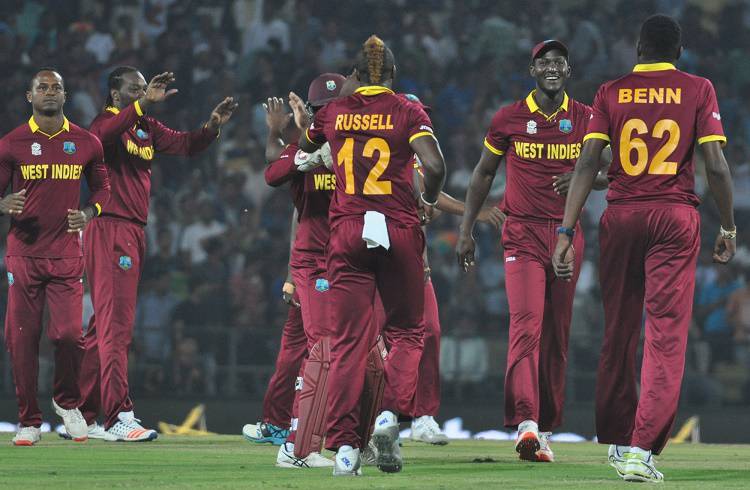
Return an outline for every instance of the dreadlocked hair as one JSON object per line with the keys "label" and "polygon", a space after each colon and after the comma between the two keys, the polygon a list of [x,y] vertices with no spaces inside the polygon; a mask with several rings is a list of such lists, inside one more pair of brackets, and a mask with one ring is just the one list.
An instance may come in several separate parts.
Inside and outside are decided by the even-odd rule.
{"label": "dreadlocked hair", "polygon": [[110,107],[114,105],[111,93],[112,90],[120,90],[123,82],[122,77],[128,73],[138,72],[137,68],[130,66],[119,66],[112,71],[109,76],[107,81],[108,89],[108,95],[105,103],[105,107]]}
{"label": "dreadlocked hair", "polygon": [[355,67],[360,75],[360,79],[374,85],[382,84],[384,77],[388,76],[392,73],[395,63],[394,56],[392,52],[378,36],[372,35],[366,40],[357,56]]}

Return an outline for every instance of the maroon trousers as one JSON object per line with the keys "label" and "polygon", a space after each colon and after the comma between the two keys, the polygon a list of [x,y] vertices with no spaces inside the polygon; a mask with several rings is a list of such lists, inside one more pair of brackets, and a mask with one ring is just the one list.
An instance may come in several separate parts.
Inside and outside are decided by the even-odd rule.
{"label": "maroon trousers", "polygon": [[[689,205],[644,204],[639,207],[610,205],[602,217],[600,227],[600,278],[605,314],[605,334],[598,369],[596,396],[596,423],[599,443],[636,446],[659,454],[668,440],[677,410],[684,367],[688,332],[691,321],[696,262],[699,250],[699,212]],[[636,354],[641,334],[644,305],[646,313],[645,334],[639,396],[636,385]]]}
{"label": "maroon trousers", "polygon": [[84,339],[85,351],[81,368],[79,384],[83,401],[81,410],[88,424],[93,424],[102,407],[105,415],[105,429],[117,423],[119,413],[133,410],[128,387],[128,354],[132,339],[138,286],[145,256],[145,239],[143,227],[128,221],[100,216],[87,225],[84,234],[84,253],[87,278],[89,283],[94,312]]}
{"label": "maroon trousers", "polygon": [[505,427],[515,427],[525,420],[535,420],[542,431],[550,431],[562,423],[568,343],[575,289],[583,257],[584,241],[582,231],[578,225],[573,242],[576,265],[572,281],[568,282],[556,278],[550,261],[557,241],[557,229],[559,222],[549,220],[535,221],[508,217],[503,227],[502,239],[504,248],[506,287],[510,313],[509,341],[505,382]]}
{"label": "maroon trousers", "polygon": [[276,362],[274,373],[270,379],[263,401],[263,416],[262,421],[285,429],[289,429],[292,416],[292,407],[295,397],[294,385],[301,368],[303,359],[306,357],[308,341],[303,328],[302,313],[299,307],[290,307],[287,319],[282,331],[281,343]]}
{"label": "maroon trousers", "polygon": [[[424,284],[424,344],[422,356],[419,363],[417,387],[412,412],[402,414],[417,417],[426,415],[437,416],[440,405],[440,372],[439,368],[440,348],[440,322],[437,302],[433,285],[431,280],[427,280]],[[392,330],[386,325],[383,330],[386,345],[390,346],[392,341],[391,336]],[[393,391],[392,384],[386,383],[384,396],[392,399],[397,396]],[[376,308],[381,310],[375,314],[384,320],[381,301],[376,301]],[[386,359],[386,374],[388,363]]]}
{"label": "maroon trousers", "polygon": [[80,343],[83,289],[83,261],[81,257],[52,259],[15,256],[9,256],[5,258],[8,275],[8,301],[5,328],[5,341],[11,360],[19,410],[19,422],[21,426],[41,427],[42,413],[39,407],[37,397],[39,361],[39,345],[42,329],[43,311],[46,302],[49,312],[47,334],[54,346],[55,368],[54,377],[53,398],[64,409],[78,408],[80,399],[77,381],[81,357]]}
{"label": "maroon trousers", "polygon": [[422,355],[424,331],[423,315],[424,307],[424,289],[422,252],[424,247],[424,236],[419,226],[402,228],[388,222],[388,229],[391,247],[387,251],[381,247],[369,250],[362,238],[363,216],[340,221],[332,228],[328,249],[328,270],[330,278],[331,352],[332,357],[329,375],[328,416],[326,447],[334,451],[344,445],[359,447],[359,403],[363,388],[367,356],[378,335],[379,326],[371,320],[376,291],[380,294],[386,316],[386,322],[392,330],[390,351],[386,369],[386,379],[392,390],[393,396],[384,396],[382,409],[405,414],[412,413],[414,396],[417,384],[419,363]]}

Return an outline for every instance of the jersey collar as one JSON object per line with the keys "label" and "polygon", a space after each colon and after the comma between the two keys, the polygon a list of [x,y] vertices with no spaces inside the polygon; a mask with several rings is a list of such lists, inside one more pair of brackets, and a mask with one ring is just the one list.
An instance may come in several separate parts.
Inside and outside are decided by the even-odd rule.
{"label": "jersey collar", "polygon": [[638,64],[634,66],[633,72],[646,72],[657,71],[672,70],[676,70],[676,67],[672,63],[664,62],[660,62],[656,63],[648,63]]}
{"label": "jersey collar", "polygon": [[363,86],[356,89],[354,93],[360,94],[366,96],[371,96],[378,95],[384,93],[394,94],[393,90],[383,86],[371,85],[373,86]]}
{"label": "jersey collar", "polygon": [[42,131],[38,125],[35,121],[32,114],[28,122],[29,127],[32,133],[38,132],[46,136],[50,139],[58,135],[64,131],[70,132],[70,124],[68,120],[64,116],[64,121],[62,126],[60,130],[55,133],[50,135]]}
{"label": "jersey collar", "polygon": [[564,92],[563,100],[559,108],[555,112],[550,115],[548,115],[541,111],[534,98],[534,94],[536,93],[536,88],[529,93],[529,94],[525,100],[527,106],[529,110],[532,114],[538,112],[542,115],[548,120],[552,119],[561,112],[568,111],[569,102],[569,98],[566,92]]}
{"label": "jersey collar", "polygon": [[119,114],[120,110],[116,107],[112,106],[109,106],[104,110],[110,112],[116,115]]}

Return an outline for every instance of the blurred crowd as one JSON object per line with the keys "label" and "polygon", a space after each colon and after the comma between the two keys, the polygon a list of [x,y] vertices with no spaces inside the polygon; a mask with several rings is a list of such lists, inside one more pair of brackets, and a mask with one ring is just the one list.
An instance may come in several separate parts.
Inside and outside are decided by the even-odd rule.
{"label": "blurred crowd", "polygon": [[[286,189],[271,189],[263,180],[266,129],[261,104],[268,96],[286,96],[290,90],[305,95],[307,84],[320,72],[350,73],[354,53],[367,36],[377,32],[394,51],[398,68],[396,91],[414,93],[433,108],[432,118],[449,166],[447,191],[462,200],[492,114],[502,105],[526,96],[533,86],[527,70],[532,45],[554,37],[568,44],[573,72],[567,93],[589,104],[599,83],[632,70],[638,27],[648,13],[661,12],[677,16],[682,26],[685,49],[679,68],[711,78],[716,88],[729,144],[725,150],[735,178],[740,252],[731,267],[717,267],[710,264],[710,249],[720,221],[709,198],[701,208],[703,242],[684,395],[697,403],[750,403],[750,275],[750,115],[741,95],[750,92],[750,60],[743,51],[750,45],[750,7],[744,1],[656,0],[542,0],[523,4],[509,0],[361,0],[357,2],[285,0],[136,0],[126,3],[91,0],[5,0],[0,27],[0,58],[5,98],[0,110],[0,135],[27,120],[31,111],[24,97],[32,71],[43,66],[55,66],[64,77],[68,95],[65,110],[69,119],[85,128],[104,107],[107,74],[118,65],[135,65],[148,78],[163,71],[175,71],[179,93],[155,109],[154,115],[176,129],[194,129],[206,121],[212,108],[226,95],[238,98],[241,106],[214,145],[195,159],[157,156],[152,172],[152,201],[148,228],[148,257],[141,284],[133,350],[133,388],[138,393],[259,395],[271,369],[287,307],[280,300],[287,264],[291,201]],[[453,263],[458,219],[443,215],[429,226],[429,252],[443,329],[443,370],[446,397],[466,397],[488,383],[502,390],[508,319],[498,230],[482,227],[478,235],[480,267],[464,276]],[[590,400],[603,323],[598,281],[596,223],[606,204],[603,193],[595,193],[587,206],[584,225],[588,246],[578,287],[570,347],[572,398]],[[501,170],[489,199],[499,202],[505,187]],[[705,179],[697,178],[698,193],[706,194]],[[2,389],[12,393],[7,375]],[[83,328],[92,310],[87,304]],[[0,290],[0,308],[7,299]]]}

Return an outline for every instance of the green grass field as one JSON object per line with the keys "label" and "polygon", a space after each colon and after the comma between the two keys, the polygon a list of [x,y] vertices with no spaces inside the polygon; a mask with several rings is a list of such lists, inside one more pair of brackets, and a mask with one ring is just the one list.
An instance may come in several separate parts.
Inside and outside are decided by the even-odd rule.
{"label": "green grass field", "polygon": [[[510,442],[454,441],[442,448],[407,442],[403,450],[406,462],[402,472],[394,475],[380,473],[375,467],[365,467],[362,478],[333,478],[329,469],[303,470],[274,468],[276,446],[248,444],[239,436],[188,437],[164,436],[154,443],[129,444],[94,441],[80,444],[59,440],[55,434],[46,434],[41,443],[33,448],[10,446],[11,434],[0,434],[8,442],[0,446],[0,488],[103,488],[276,488],[297,489],[320,488],[445,488],[458,489],[566,487],[573,488],[630,485],[617,478],[615,472],[606,463],[606,447],[588,443],[554,444],[557,462],[553,464],[530,464],[517,461]],[[674,488],[750,488],[750,446],[732,445],[685,445],[669,446],[657,465],[665,474],[665,485]]]}

